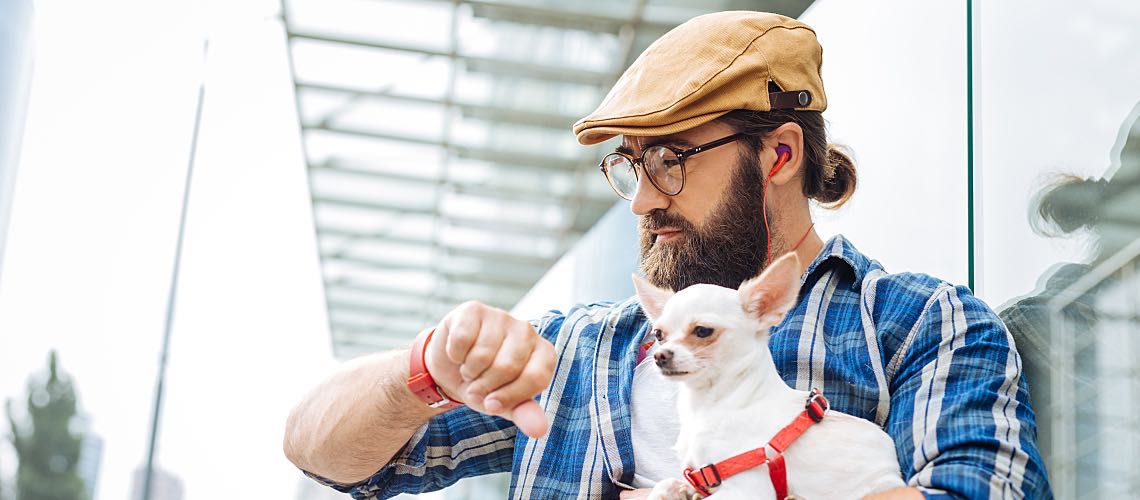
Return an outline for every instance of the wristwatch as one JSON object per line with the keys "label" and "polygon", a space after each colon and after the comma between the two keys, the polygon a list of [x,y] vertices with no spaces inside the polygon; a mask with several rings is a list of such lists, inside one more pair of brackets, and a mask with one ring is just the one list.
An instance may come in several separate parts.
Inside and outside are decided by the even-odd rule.
{"label": "wristwatch", "polygon": [[427,368],[425,358],[426,349],[434,332],[435,328],[430,328],[421,332],[416,338],[411,349],[409,375],[407,382],[409,390],[430,407],[440,409],[449,409],[464,405],[461,401],[450,398],[438,387]]}

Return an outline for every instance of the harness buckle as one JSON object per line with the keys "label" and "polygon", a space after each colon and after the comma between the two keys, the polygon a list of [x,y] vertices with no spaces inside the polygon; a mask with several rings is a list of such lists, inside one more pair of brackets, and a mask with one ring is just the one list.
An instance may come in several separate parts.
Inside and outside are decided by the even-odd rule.
{"label": "harness buckle", "polygon": [[[709,496],[711,488],[716,488],[722,484],[722,479],[715,465],[711,463],[695,470],[687,467],[684,471],[684,475],[688,482],[704,496]],[[713,481],[709,478],[710,470]]]}
{"label": "harness buckle", "polygon": [[819,423],[823,418],[825,413],[829,408],[829,404],[827,400],[817,388],[813,388],[805,403],[805,410],[809,416],[815,423]]}

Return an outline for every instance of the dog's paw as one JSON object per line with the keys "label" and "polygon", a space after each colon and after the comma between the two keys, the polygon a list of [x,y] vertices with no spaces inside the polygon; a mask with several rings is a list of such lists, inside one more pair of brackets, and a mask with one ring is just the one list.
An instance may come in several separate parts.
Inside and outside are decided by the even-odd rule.
{"label": "dog's paw", "polygon": [[671,478],[658,482],[648,496],[647,500],[698,500],[702,498],[687,482],[674,478]]}

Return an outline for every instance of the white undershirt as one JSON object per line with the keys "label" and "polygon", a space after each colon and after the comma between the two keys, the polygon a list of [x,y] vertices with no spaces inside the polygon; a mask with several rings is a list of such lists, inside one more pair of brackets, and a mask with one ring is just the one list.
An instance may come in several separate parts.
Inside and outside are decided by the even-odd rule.
{"label": "white undershirt", "polygon": [[654,364],[651,348],[646,358],[636,366],[631,391],[631,429],[635,471],[632,487],[641,488],[652,488],[658,481],[670,477],[681,477],[681,463],[673,447],[680,432],[676,404],[679,384],[664,378]]}

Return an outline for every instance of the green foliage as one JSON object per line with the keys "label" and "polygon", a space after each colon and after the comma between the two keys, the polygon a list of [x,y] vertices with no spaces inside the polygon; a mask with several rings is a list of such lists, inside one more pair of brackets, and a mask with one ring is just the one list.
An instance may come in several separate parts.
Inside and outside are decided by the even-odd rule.
{"label": "green foliage", "polygon": [[13,415],[12,400],[7,401],[6,408],[11,431],[10,438],[19,460],[16,473],[16,500],[83,500],[87,497],[85,487],[77,468],[83,435],[71,427],[77,412],[76,396],[70,378],[58,368],[56,352],[51,351],[46,380],[33,377],[29,379],[27,391],[26,418],[21,422]]}

